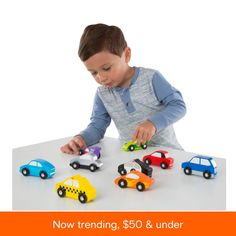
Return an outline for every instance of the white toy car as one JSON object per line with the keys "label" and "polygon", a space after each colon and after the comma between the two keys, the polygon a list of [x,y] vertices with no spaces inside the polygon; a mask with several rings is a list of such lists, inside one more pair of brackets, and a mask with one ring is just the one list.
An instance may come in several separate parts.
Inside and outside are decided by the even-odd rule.
{"label": "white toy car", "polygon": [[98,158],[96,154],[92,153],[87,153],[83,155],[73,158],[70,162],[70,166],[75,169],[81,168],[88,169],[92,172],[93,172],[100,168],[103,164]]}

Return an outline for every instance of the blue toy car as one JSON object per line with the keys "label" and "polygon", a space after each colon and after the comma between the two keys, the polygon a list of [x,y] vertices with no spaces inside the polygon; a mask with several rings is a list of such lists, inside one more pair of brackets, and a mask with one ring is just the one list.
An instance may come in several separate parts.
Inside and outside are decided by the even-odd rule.
{"label": "blue toy car", "polygon": [[28,175],[34,176],[38,176],[42,178],[42,179],[51,178],[55,173],[55,168],[52,164],[45,160],[41,159],[34,159],[36,160],[31,160],[28,164],[24,165],[23,164],[20,168],[20,172],[25,176],[30,176]]}
{"label": "blue toy car", "polygon": [[215,161],[212,157],[202,156],[194,156],[191,160],[187,162],[183,162],[181,166],[183,169],[185,174],[187,175],[191,175],[193,171],[202,172],[204,178],[209,179],[213,176],[216,176],[217,172],[217,167]]}

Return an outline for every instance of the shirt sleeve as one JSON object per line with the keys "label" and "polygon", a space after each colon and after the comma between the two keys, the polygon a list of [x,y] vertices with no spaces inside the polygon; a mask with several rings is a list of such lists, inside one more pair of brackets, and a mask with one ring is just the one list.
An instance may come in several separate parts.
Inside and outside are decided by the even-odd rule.
{"label": "shirt sleeve", "polygon": [[110,124],[111,122],[111,118],[98,94],[98,90],[95,96],[92,114],[90,120],[90,122],[86,129],[80,132],[79,135],[82,136],[85,141],[87,146],[89,146],[97,143],[103,138],[107,128]]}
{"label": "shirt sleeve", "polygon": [[163,76],[158,72],[156,72],[153,78],[152,82],[154,90],[156,97],[161,104],[164,105],[164,109],[160,112],[158,112],[152,115],[148,120],[152,121],[156,127],[157,130],[161,130],[174,123],[183,117],[186,113],[186,106],[184,101],[183,100],[181,93],[169,84]]}

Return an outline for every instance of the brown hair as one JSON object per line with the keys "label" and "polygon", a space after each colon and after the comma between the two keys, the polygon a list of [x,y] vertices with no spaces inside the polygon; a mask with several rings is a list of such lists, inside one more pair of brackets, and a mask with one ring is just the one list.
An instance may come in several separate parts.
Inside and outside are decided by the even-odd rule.
{"label": "brown hair", "polygon": [[121,56],[124,50],[127,46],[127,43],[121,30],[121,29],[115,26],[110,26],[103,24],[94,24],[86,27],[81,37],[80,42],[78,53],[81,60],[85,61],[95,54],[105,50],[109,51],[109,52],[118,56]]}

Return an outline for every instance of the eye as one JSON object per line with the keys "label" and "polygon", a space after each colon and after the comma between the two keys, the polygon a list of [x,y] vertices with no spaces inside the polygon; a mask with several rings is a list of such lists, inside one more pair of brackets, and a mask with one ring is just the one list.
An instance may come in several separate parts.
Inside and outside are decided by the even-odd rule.
{"label": "eye", "polygon": [[91,72],[92,75],[95,76],[97,75],[97,72]]}
{"label": "eye", "polygon": [[111,68],[111,66],[103,68],[104,71],[109,71]]}

